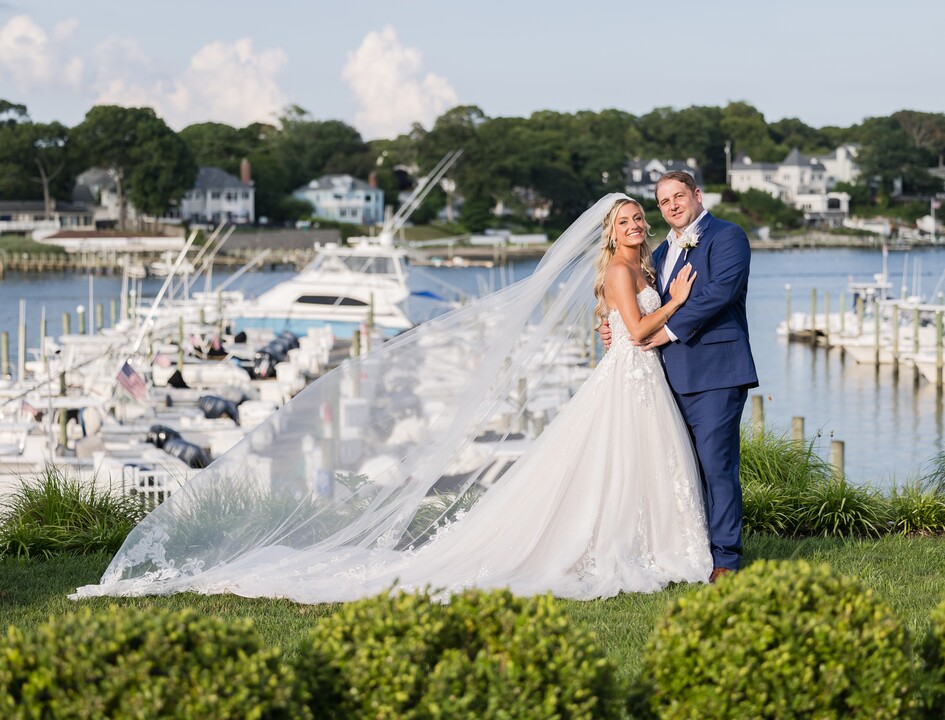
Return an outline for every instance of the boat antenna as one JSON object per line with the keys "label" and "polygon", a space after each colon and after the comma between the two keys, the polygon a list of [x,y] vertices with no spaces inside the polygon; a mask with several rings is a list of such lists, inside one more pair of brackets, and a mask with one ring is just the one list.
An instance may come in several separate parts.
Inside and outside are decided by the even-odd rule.
{"label": "boat antenna", "polygon": [[381,245],[393,245],[393,239],[423,200],[461,156],[463,152],[462,148],[445,154],[429,174],[421,181],[395,214],[384,223],[378,237]]}

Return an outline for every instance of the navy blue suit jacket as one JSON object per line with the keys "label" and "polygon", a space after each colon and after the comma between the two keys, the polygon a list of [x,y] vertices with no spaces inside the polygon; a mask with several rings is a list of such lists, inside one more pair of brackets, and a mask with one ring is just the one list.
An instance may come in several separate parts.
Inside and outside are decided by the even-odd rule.
{"label": "navy blue suit jacket", "polygon": [[[662,347],[662,357],[669,383],[677,393],[687,394],[722,388],[757,387],[758,380],[750,347],[746,305],[750,260],[749,242],[743,230],[735,224],[718,219],[707,213],[699,222],[700,234],[697,246],[681,253],[665,287],[658,281],[657,289],[664,303],[669,300],[669,283],[687,261],[697,273],[690,297],[670,319],[668,326],[678,339]],[[666,240],[654,251],[654,264],[658,279],[668,247]]]}

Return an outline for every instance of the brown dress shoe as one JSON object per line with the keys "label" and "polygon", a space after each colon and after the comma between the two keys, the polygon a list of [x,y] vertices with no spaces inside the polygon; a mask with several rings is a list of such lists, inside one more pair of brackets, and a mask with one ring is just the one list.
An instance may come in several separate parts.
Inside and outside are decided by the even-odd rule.
{"label": "brown dress shoe", "polygon": [[723,567],[714,567],[709,578],[709,583],[713,584],[723,576],[730,574],[734,574],[735,571],[729,568]]}

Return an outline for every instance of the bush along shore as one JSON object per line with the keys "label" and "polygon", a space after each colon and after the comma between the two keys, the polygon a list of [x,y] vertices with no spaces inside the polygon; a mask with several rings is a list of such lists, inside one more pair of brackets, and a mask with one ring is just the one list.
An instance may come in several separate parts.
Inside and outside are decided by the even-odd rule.
{"label": "bush along shore", "polygon": [[589,602],[514,597],[506,592],[465,591],[439,603],[434,592],[394,593],[343,605],[302,606],[287,601],[187,594],[159,598],[95,599],[76,604],[65,597],[75,586],[97,580],[121,539],[140,517],[141,509],[118,499],[91,495],[53,468],[24,486],[0,515],[0,621],[8,629],[0,645],[0,717],[307,718],[619,718],[623,717],[678,718],[939,718],[945,715],[945,520],[945,453],[931,459],[920,478],[885,493],[849,484],[813,452],[813,445],[761,432],[741,438],[746,531],[745,569],[712,585],[672,586],[660,593]]}

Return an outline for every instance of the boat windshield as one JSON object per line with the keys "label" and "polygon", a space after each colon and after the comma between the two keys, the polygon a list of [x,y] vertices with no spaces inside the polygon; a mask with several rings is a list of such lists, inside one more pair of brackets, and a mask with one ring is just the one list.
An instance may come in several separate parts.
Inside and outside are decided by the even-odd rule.
{"label": "boat windshield", "polygon": [[394,258],[377,256],[364,256],[353,255],[339,258],[349,270],[356,272],[367,274],[387,274],[391,275],[396,273]]}

